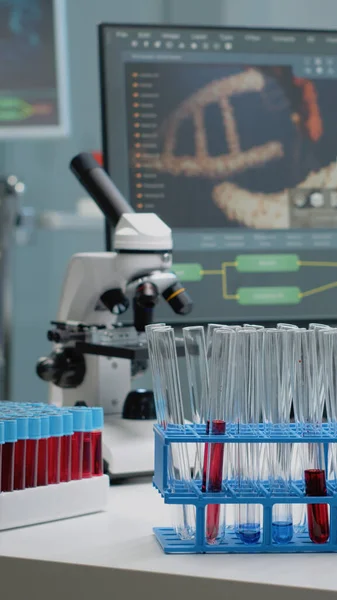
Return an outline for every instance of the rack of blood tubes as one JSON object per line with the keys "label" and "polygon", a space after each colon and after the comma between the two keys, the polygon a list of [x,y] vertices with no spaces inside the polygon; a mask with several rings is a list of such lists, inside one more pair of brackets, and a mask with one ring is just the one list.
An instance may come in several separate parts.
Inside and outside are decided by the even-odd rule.
{"label": "rack of blood tubes", "polygon": [[[311,324],[308,330],[282,323],[275,329],[265,329],[256,325],[232,326],[210,324],[206,332],[199,326],[184,328],[185,353],[191,405],[192,423],[187,423],[184,418],[178,368],[171,372],[167,360],[168,355],[176,361],[173,329],[162,324],[147,326],[147,334],[158,422],[155,426],[155,471],[153,483],[167,504],[176,505],[180,509],[171,528],[155,528],[154,532],[165,553],[238,553],[337,552],[337,330],[318,324]],[[303,508],[300,525],[296,520],[299,507]]]}
{"label": "rack of blood tubes", "polygon": [[0,530],[95,512],[105,508],[109,483],[108,477],[103,474],[102,443],[103,417],[103,409],[99,407],[58,407],[41,403],[19,403],[3,401],[0,404]]}

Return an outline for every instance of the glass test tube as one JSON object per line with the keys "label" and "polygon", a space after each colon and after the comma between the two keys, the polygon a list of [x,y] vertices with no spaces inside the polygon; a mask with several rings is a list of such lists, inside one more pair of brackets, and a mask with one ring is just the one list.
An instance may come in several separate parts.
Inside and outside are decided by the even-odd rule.
{"label": "glass test tube", "polygon": [[[153,363],[155,370],[153,378],[154,383],[157,377],[156,384],[162,395],[165,412],[165,421],[168,427],[171,425],[179,425],[183,426],[185,422],[181,391],[176,349],[174,329],[167,327],[153,329],[151,333],[153,337],[155,356]],[[188,487],[191,479],[187,444],[181,443],[171,445],[170,467],[169,471],[171,478],[171,483],[173,490],[182,483]],[[193,506],[188,505],[184,505],[177,510],[179,510],[178,521],[176,525],[177,534],[183,539],[190,539],[194,537],[195,533],[195,511]]]}
{"label": "glass test tube", "polygon": [[[206,424],[206,408],[208,403],[209,385],[209,379],[206,354],[205,332],[202,326],[183,327],[183,333],[187,371],[192,419],[193,424]],[[201,480],[202,476],[203,449],[201,444],[196,444],[195,453],[195,459],[193,473],[194,480]]]}
{"label": "glass test tube", "polygon": [[[337,345],[337,330],[332,329],[328,330],[323,330],[319,332],[320,343],[322,352],[323,372],[324,385],[325,385],[327,419],[331,433],[336,436],[337,430]],[[337,491],[337,444],[333,443],[329,445],[329,479],[333,486],[335,494]]]}
{"label": "glass test tube", "polygon": [[48,442],[50,435],[50,426],[49,417],[48,413],[42,413],[40,417],[41,425],[41,437],[39,441],[38,461],[37,474],[37,486],[43,486],[48,485]]}
{"label": "glass test tube", "polygon": [[85,427],[83,439],[83,459],[82,478],[88,478],[92,477],[92,431],[93,427],[92,416],[92,412],[90,408],[86,408],[85,411]]}
{"label": "glass test tube", "polygon": [[26,483],[26,446],[28,435],[28,418],[20,414],[16,416],[17,424],[17,441],[15,449],[15,453],[14,482],[14,490],[21,490],[25,489]]}
{"label": "glass test tube", "polygon": [[1,477],[1,492],[12,492],[14,489],[14,472],[15,450],[17,439],[17,424],[15,419],[10,419],[2,416],[4,431],[4,442],[2,445]]}
{"label": "glass test tube", "polygon": [[1,477],[2,471],[2,452],[3,446],[5,442],[5,430],[4,423],[1,419],[2,419],[2,415],[0,414],[0,493],[3,491],[1,485],[2,487],[2,475]]}
{"label": "glass test tube", "polygon": [[1,481],[1,492],[10,492],[14,490],[14,478],[15,456],[15,448],[17,440],[17,421],[14,419],[8,419],[4,418],[4,443],[2,447],[2,458]]}
{"label": "glass test tube", "polygon": [[63,427],[63,435],[61,438],[61,446],[60,469],[60,482],[69,482],[71,479],[71,460],[72,440],[72,436],[74,432],[73,427],[73,414],[69,411],[62,411]]}
{"label": "glass test tube", "polygon": [[[302,436],[312,433],[320,433],[322,419],[318,383],[317,344],[314,330],[304,331],[299,330],[291,333],[293,340],[293,375],[291,379],[293,387],[294,412],[296,421],[302,425]],[[307,496],[326,496],[326,483],[324,453],[323,444],[306,444],[307,450],[303,456],[305,492]],[[329,517],[327,504],[307,504],[307,510],[308,530],[310,539],[317,544],[325,543],[329,537]]]}
{"label": "glass test tube", "polygon": [[71,459],[71,480],[77,480],[82,479],[83,459],[83,445],[85,422],[85,411],[81,409],[72,408],[71,411],[73,415],[73,423],[74,433],[72,436]]}
{"label": "glass test tube", "polygon": [[[223,435],[226,431],[226,424],[230,418],[232,397],[231,379],[233,360],[233,345],[235,341],[235,332],[230,329],[220,328],[213,331],[212,350],[210,366],[210,381],[209,404],[207,423],[207,431],[212,435]],[[217,493],[221,491],[223,478],[227,479],[227,470],[224,466],[224,443],[216,443],[205,444],[203,474],[202,491],[206,492]],[[222,543],[225,536],[226,519],[225,512],[225,505],[209,504],[206,510],[206,538],[208,543],[213,544]]]}
{"label": "glass test tube", "polygon": [[[269,434],[269,426],[276,424],[286,426],[290,420],[290,412],[291,396],[289,392],[290,340],[287,331],[280,329],[271,329],[265,331],[263,343],[264,379],[265,390],[262,407],[263,418]],[[279,496],[289,495],[291,479],[291,444],[283,443],[268,444],[268,466],[271,492]],[[275,543],[280,544],[289,543],[292,539],[293,535],[292,504],[277,504],[273,506],[272,525],[272,538]]]}
{"label": "glass test tube", "polygon": [[151,324],[145,326],[145,330],[147,338],[148,350],[150,366],[152,376],[153,386],[153,390],[156,413],[157,420],[160,425],[165,428],[166,424],[165,413],[165,408],[164,403],[163,396],[161,392],[161,385],[159,371],[156,364],[156,356],[154,346],[153,334],[153,330],[157,328],[161,328],[166,326],[163,322],[158,324]]}
{"label": "glass test tube", "polygon": [[[246,432],[257,433],[261,409],[260,382],[261,368],[260,364],[261,356],[258,350],[260,333],[255,330],[242,329],[237,332],[236,358],[237,365],[236,374],[236,393],[238,400],[238,407],[239,411],[238,418],[240,434]],[[256,487],[259,477],[259,444],[249,443],[239,443],[237,450],[237,477],[238,493],[256,493]],[[241,541],[248,544],[257,543],[260,538],[261,531],[260,518],[260,506],[256,504],[239,504],[236,508],[236,534]]]}
{"label": "glass test tube", "polygon": [[92,407],[91,411],[92,411],[93,428],[92,435],[92,476],[99,476],[103,475],[103,466],[102,443],[102,434],[104,422],[104,415],[102,407]]}
{"label": "glass test tube", "polygon": [[[296,482],[302,480],[303,476],[303,457],[304,445],[301,443],[295,443],[291,445],[291,479]],[[300,504],[296,504],[292,506],[293,529],[294,533],[304,533],[307,529],[307,512],[306,505]],[[297,325],[286,323],[277,323],[277,329],[288,331],[300,330]],[[289,367],[289,384],[290,406],[293,407],[292,388],[290,381],[290,366]],[[303,328],[304,332],[307,329]]]}
{"label": "glass test tube", "polygon": [[63,420],[62,413],[51,413],[49,417],[50,431],[50,436],[48,440],[48,484],[60,484],[60,471],[61,449],[61,444],[63,433]]}
{"label": "glass test tube", "polygon": [[34,416],[29,416],[28,425],[28,436],[26,450],[26,488],[33,488],[37,486],[38,459],[39,443],[41,436],[41,418]]}

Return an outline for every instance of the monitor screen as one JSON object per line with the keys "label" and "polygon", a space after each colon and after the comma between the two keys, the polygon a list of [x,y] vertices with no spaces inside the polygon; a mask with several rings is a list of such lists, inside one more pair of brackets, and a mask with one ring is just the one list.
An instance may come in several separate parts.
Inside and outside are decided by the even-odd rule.
{"label": "monitor screen", "polygon": [[65,63],[65,35],[64,0],[0,0],[0,139],[47,137],[64,135],[68,133],[68,114]]}
{"label": "monitor screen", "polygon": [[[117,185],[138,212],[156,212],[174,231],[174,269],[193,297],[194,307],[188,322],[296,321],[334,320],[337,312],[337,54],[337,32],[110,25],[100,26],[104,156],[106,168]],[[156,317],[177,322],[177,318],[161,303]]]}

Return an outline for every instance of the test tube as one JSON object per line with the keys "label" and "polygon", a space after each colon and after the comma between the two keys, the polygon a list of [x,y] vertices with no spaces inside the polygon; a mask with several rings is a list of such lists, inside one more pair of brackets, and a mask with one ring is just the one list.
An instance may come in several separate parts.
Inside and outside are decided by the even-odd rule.
{"label": "test tube", "polygon": [[156,360],[157,360],[155,351],[154,346],[153,333],[154,329],[165,327],[165,323],[160,323],[158,324],[151,324],[145,326],[145,330],[147,338],[150,367],[152,375],[154,400],[155,404],[157,420],[160,425],[165,428],[166,424],[165,413],[165,409],[163,397],[162,393],[160,388],[161,384],[159,371],[157,367]]}
{"label": "test tube", "polygon": [[15,456],[14,479],[14,490],[21,490],[25,489],[26,481],[26,445],[28,437],[28,418],[20,415],[16,416],[17,424],[17,441],[15,449]]}
{"label": "test tube", "polygon": [[[258,431],[261,407],[260,384],[261,368],[260,364],[261,356],[258,351],[259,345],[259,332],[253,329],[241,329],[237,333],[236,358],[237,362],[236,381],[236,391],[238,400],[239,416],[239,433],[248,432],[257,433]],[[256,493],[256,487],[259,477],[259,444],[249,443],[239,443],[237,450],[237,474],[239,495],[247,493]],[[260,506],[256,504],[238,504],[237,509],[237,515],[236,534],[241,541],[248,544],[257,543],[261,536],[260,513]]]}
{"label": "test tube", "polygon": [[[3,490],[2,489],[2,452],[3,446],[5,442],[5,428],[4,423],[1,419],[0,421],[0,494]],[[2,418],[0,415],[0,419]]]}
{"label": "test tube", "polygon": [[50,422],[48,413],[41,413],[40,417],[41,427],[41,436],[39,442],[38,458],[37,477],[37,486],[43,486],[48,485],[48,442],[50,435]]}
{"label": "test tube", "polygon": [[2,492],[10,492],[14,490],[14,478],[15,456],[15,448],[17,440],[17,421],[14,419],[4,419],[4,443],[2,447],[2,458],[1,481],[1,488]]}
{"label": "test tube", "polygon": [[73,423],[74,433],[72,436],[71,459],[71,480],[77,480],[82,479],[83,461],[83,445],[85,422],[85,411],[81,409],[72,408],[71,411],[73,415]]}
{"label": "test tube", "polygon": [[63,427],[63,435],[61,439],[61,448],[60,471],[60,482],[69,482],[71,479],[71,459],[72,441],[72,437],[74,432],[73,425],[73,413],[66,411],[62,411]]}
{"label": "test tube", "polygon": [[[293,338],[293,374],[291,378],[293,388],[294,412],[296,421],[302,425],[302,435],[320,432],[321,418],[321,405],[319,396],[318,379],[317,347],[315,334],[314,330],[304,331],[299,330],[291,334]],[[307,451],[303,457],[304,461],[304,475],[305,491],[307,496],[326,496],[326,484],[324,450],[321,444],[309,444],[307,446]],[[325,543],[328,539],[330,534],[328,508],[328,504],[307,504],[307,510],[308,530],[310,539],[315,543],[320,544]]]}
{"label": "test tube", "polygon": [[60,470],[61,448],[61,444],[63,433],[63,420],[62,413],[53,413],[49,415],[50,435],[48,442],[48,484],[60,484]]}
{"label": "test tube", "polygon": [[[206,408],[208,403],[209,385],[209,380],[206,353],[205,332],[202,326],[183,327],[183,333],[187,371],[190,399],[192,422],[195,424],[206,424]],[[202,445],[197,443],[195,450],[195,462],[193,472],[193,476],[195,480],[201,480],[202,474],[203,450]]]}
{"label": "test tube", "polygon": [[[213,331],[212,351],[210,367],[210,383],[209,406],[206,431],[213,435],[223,435],[226,431],[226,422],[231,411],[231,404],[230,379],[233,361],[233,345],[235,338],[235,332],[230,329],[219,328]],[[224,450],[224,443],[218,443],[205,444],[202,491],[206,492],[219,493],[222,489]],[[208,504],[206,511],[206,541],[211,544],[222,543],[224,539],[226,522],[225,513],[225,506],[222,507],[222,525],[220,530],[220,521],[221,505],[213,504]]]}
{"label": "test tube", "polygon": [[[263,411],[263,419],[267,426],[276,424],[289,425],[291,397],[289,393],[289,369],[290,365],[289,348],[290,340],[286,330],[279,329],[271,329],[265,331],[263,343],[263,352],[265,380],[265,393],[262,407]],[[291,478],[291,449],[289,444],[285,443],[268,444],[268,456],[271,491],[280,496],[289,495]],[[290,504],[277,504],[273,506],[272,525],[272,539],[277,544],[283,544],[288,543],[292,540],[293,534],[292,508]]]}
{"label": "test tube", "polygon": [[[181,391],[174,331],[171,327],[154,328],[151,332],[154,342],[153,346],[155,355],[152,362],[153,366],[158,372],[154,374],[153,379],[157,386],[158,391],[162,394],[165,417],[165,422],[167,426],[174,425],[180,427],[184,431],[183,426],[185,422]],[[175,490],[177,485],[180,486],[182,481],[184,486],[189,487],[189,483],[191,478],[190,474],[189,459],[187,447],[186,443],[172,444],[171,449],[169,472],[171,481],[171,486]],[[182,514],[177,515],[176,528],[177,534],[183,539],[190,539],[194,537],[195,533],[195,511],[193,506],[187,505],[181,507]]]}
{"label": "test tube", "polygon": [[99,476],[103,475],[103,467],[102,444],[102,433],[104,421],[104,415],[102,407],[94,407],[91,409],[92,411],[93,428],[92,435],[92,476]]}
{"label": "test tube", "polygon": [[183,333],[189,389],[192,418],[192,422],[196,424],[205,423],[206,419],[206,408],[208,399],[209,383],[206,355],[206,345],[204,328],[200,326],[183,327]]}
{"label": "test tube", "polygon": [[33,488],[37,486],[38,457],[39,443],[41,436],[41,418],[34,416],[29,416],[28,423],[28,432],[29,438],[27,439],[26,452],[26,488]]}
{"label": "test tube", "polygon": [[92,477],[92,432],[93,428],[92,413],[91,409],[87,408],[85,411],[85,424],[83,440],[83,459],[82,478],[88,478]]}
{"label": "test tube", "polygon": [[[321,348],[323,353],[322,357],[323,365],[323,377],[325,386],[327,419],[331,433],[336,436],[337,430],[337,379],[336,375],[337,371],[337,329],[331,329],[329,330],[321,330],[319,333]],[[334,487],[334,493],[337,492],[337,443],[329,443],[329,479]]]}

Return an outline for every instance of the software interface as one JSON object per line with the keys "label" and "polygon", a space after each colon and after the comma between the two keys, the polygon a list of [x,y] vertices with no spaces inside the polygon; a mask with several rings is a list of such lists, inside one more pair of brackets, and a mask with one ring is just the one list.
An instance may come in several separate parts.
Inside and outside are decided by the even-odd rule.
{"label": "software interface", "polygon": [[50,126],[59,124],[55,45],[54,21],[57,1],[49,0],[0,0],[0,54],[2,58],[0,62],[0,132],[4,134],[14,127]]}
{"label": "software interface", "polygon": [[[108,171],[137,212],[156,212],[174,231],[174,269],[193,297],[195,305],[189,319],[193,321],[290,320],[335,319],[337,310],[337,53],[337,33],[255,30],[128,27],[107,25],[101,28],[105,116],[105,144]],[[169,310],[160,306],[157,316],[173,319]]]}

